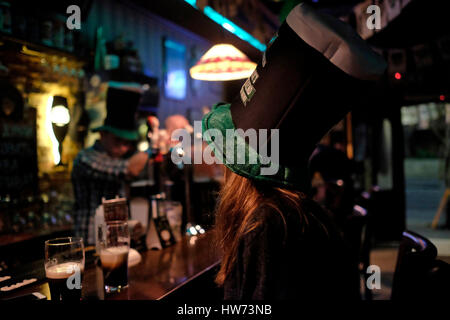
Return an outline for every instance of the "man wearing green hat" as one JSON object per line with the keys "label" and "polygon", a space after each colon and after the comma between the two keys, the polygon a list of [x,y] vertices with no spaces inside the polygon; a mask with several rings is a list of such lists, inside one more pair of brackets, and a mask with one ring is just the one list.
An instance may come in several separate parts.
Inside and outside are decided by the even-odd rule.
{"label": "man wearing green hat", "polygon": [[100,133],[100,139],[95,142],[93,146],[83,150],[79,153],[74,161],[72,176],[75,198],[75,233],[84,239],[87,244],[93,244],[95,240],[93,231],[95,211],[101,203],[103,198],[110,199],[116,196],[125,196],[126,183],[138,175],[145,167],[149,159],[148,152],[135,152],[135,142],[139,139],[135,121],[135,114],[141,96],[139,92],[126,88],[109,87],[107,94],[107,116],[103,126],[92,130]]}

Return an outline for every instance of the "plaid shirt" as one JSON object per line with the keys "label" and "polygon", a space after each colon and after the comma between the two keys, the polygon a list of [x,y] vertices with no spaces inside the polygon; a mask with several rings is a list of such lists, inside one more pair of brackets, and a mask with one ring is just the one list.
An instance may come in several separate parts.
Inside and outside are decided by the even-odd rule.
{"label": "plaid shirt", "polygon": [[92,147],[80,151],[74,161],[72,173],[72,180],[75,197],[75,213],[74,217],[75,223],[75,235],[83,238],[86,244],[95,244],[94,227],[94,223],[95,211],[102,201],[102,197],[109,199],[113,198],[117,195],[124,197],[124,189],[125,179],[127,175],[128,159],[115,159],[110,157],[99,141],[96,141]]}

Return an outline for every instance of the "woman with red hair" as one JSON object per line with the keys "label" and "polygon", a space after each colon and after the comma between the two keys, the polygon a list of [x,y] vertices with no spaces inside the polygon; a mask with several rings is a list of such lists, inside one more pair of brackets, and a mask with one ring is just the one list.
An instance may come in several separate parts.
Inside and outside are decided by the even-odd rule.
{"label": "woman with red hair", "polygon": [[[340,232],[326,211],[307,196],[309,188],[308,160],[316,145],[327,131],[358,103],[372,83],[383,74],[387,64],[348,26],[332,17],[314,11],[305,4],[300,4],[292,10],[252,75],[244,84],[237,98],[230,104],[218,103],[203,119],[204,138],[227,169],[217,208],[216,227],[219,247],[223,254],[221,266],[215,282],[224,287],[225,299],[359,299],[359,275],[356,261],[352,260]],[[248,142],[248,136],[243,136],[242,132],[262,132],[257,137],[257,144]],[[270,158],[260,152],[269,146],[272,154]],[[245,162],[235,160],[235,154],[241,160],[245,149]],[[269,174],[264,169],[268,167],[278,168]],[[229,129],[236,133],[230,140]],[[223,139],[215,139],[219,131]],[[256,164],[249,160],[257,158]]]}

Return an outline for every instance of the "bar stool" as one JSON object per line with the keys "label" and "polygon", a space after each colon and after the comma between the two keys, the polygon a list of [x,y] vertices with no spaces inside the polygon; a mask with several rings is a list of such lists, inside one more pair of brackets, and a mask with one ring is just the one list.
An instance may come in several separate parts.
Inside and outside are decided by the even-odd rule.
{"label": "bar stool", "polygon": [[450,295],[450,265],[440,260],[436,260],[437,254],[437,249],[431,241],[424,237],[411,231],[404,231],[399,249],[396,267],[394,275],[391,300],[412,300],[449,299]]}

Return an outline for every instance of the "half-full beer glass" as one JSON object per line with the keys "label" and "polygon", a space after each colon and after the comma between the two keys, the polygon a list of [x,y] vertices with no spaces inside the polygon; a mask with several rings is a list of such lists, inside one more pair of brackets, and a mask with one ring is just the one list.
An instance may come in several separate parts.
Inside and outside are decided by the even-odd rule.
{"label": "half-full beer glass", "polygon": [[105,292],[108,293],[119,292],[128,286],[128,256],[130,245],[130,236],[127,222],[122,221],[111,221],[102,226],[102,239],[100,247],[100,257],[103,273]]}
{"label": "half-full beer glass", "polygon": [[74,237],[65,237],[45,241],[45,271],[48,281],[52,300],[62,300],[79,301],[81,298],[81,292],[82,276],[85,264],[85,257],[83,239]]}

